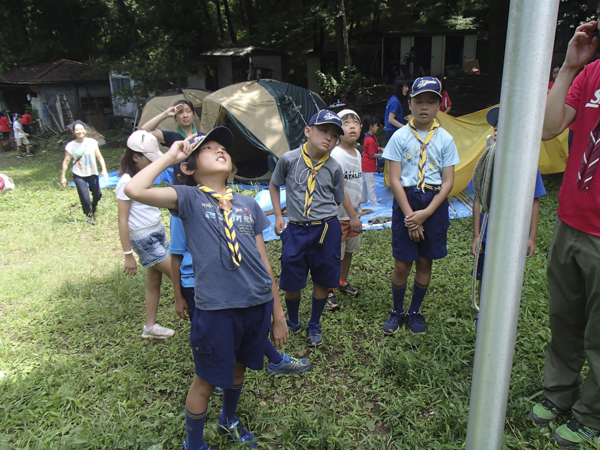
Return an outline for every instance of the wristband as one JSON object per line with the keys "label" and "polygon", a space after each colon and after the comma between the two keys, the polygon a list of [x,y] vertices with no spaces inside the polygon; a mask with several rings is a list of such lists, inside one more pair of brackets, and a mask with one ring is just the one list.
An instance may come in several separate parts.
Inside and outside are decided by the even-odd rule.
{"label": "wristband", "polygon": [[133,253],[133,250],[128,250],[130,251],[124,251],[123,254],[125,255],[129,255]]}

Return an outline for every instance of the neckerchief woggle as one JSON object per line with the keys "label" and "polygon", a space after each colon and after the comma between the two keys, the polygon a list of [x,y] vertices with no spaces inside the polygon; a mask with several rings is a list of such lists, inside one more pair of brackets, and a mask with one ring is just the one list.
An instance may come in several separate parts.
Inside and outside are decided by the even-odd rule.
{"label": "neckerchief woggle", "polygon": [[323,157],[314,165],[307,151],[307,143],[304,143],[301,149],[303,160],[310,170],[307,182],[307,187],[305,193],[304,211],[303,215],[309,218],[310,210],[316,185],[316,176],[318,171],[324,164],[330,156],[329,152],[325,153]]}
{"label": "neckerchief woggle", "polygon": [[234,191],[228,187],[224,195],[219,194],[206,186],[200,184],[196,186],[202,191],[206,193],[218,200],[218,207],[222,212],[224,217],[226,241],[233,261],[236,266],[240,265],[242,259],[233,223],[233,219],[231,216],[232,207],[230,202],[233,197]]}
{"label": "neckerchief woggle", "polygon": [[409,128],[420,143],[420,152],[418,172],[418,177],[417,188],[424,192],[425,192],[425,175],[427,156],[427,147],[440,125],[440,123],[438,119],[434,117],[432,125],[426,136],[425,140],[422,139],[420,134],[414,124],[414,118],[411,118],[408,124]]}

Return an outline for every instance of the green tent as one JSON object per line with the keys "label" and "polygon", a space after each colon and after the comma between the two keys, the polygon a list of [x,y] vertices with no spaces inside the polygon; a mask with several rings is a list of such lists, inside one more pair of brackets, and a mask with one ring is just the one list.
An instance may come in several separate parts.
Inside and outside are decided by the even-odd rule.
{"label": "green tent", "polygon": [[234,134],[234,143],[230,153],[237,170],[236,177],[241,181],[268,180],[277,161],[285,152],[297,148],[305,142],[304,129],[311,117],[320,109],[325,109],[326,105],[318,95],[306,89],[273,80],[258,80],[231,85],[206,96],[203,100],[200,131],[207,132],[216,126],[227,126]]}

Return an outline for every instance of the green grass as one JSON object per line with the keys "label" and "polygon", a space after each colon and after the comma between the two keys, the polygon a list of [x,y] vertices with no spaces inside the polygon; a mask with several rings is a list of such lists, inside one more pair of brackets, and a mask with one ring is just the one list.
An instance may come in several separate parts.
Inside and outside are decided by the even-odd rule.
{"label": "green grass", "polygon": [[[0,198],[0,265],[0,372],[0,449],[180,449],[185,436],[183,405],[193,374],[193,363],[188,343],[189,325],[175,316],[170,283],[165,282],[158,317],[161,324],[177,329],[177,335],[165,342],[148,342],[140,338],[144,315],[144,270],[134,277],[124,277],[117,227],[117,205],[113,189],[104,189],[96,226],[86,225],[74,187],[63,190],[59,184],[62,150],[54,150],[19,160],[12,154],[0,154],[0,171],[12,177],[17,188]],[[364,233],[363,249],[355,258],[349,281],[363,292],[356,301],[340,295],[342,310],[323,314],[324,345],[309,352],[314,368],[302,375],[272,377],[265,371],[249,372],[238,411],[246,426],[258,435],[261,449],[459,449],[464,447],[474,349],[473,310],[470,305],[471,219],[453,220],[449,234],[449,257],[435,264],[433,277],[423,310],[430,328],[426,336],[414,337],[404,330],[392,337],[384,337],[380,329],[391,307],[390,278],[392,263],[389,229]],[[546,254],[551,237],[560,177],[545,177],[548,195],[542,198],[537,253],[527,264],[503,448],[512,449],[551,449],[550,429],[535,429],[526,421],[526,412],[540,397],[545,345],[549,337],[545,272]],[[220,398],[211,399],[205,435],[211,449],[238,448],[216,434]],[[109,171],[117,168],[122,148],[103,148]],[[303,335],[292,337],[283,349],[293,355],[306,348]],[[270,242],[268,248],[275,273],[279,273],[280,242]],[[305,324],[310,310],[309,293],[305,290],[300,316]]]}

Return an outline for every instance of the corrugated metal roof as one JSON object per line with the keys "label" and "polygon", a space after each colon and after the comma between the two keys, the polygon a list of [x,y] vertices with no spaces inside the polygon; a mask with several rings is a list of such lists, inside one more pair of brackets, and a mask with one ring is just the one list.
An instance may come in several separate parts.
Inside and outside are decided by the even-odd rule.
{"label": "corrugated metal roof", "polygon": [[279,51],[251,46],[246,47],[240,47],[217,49],[213,49],[206,52],[202,53],[202,55],[211,56],[246,56],[254,54],[282,54]]}
{"label": "corrugated metal roof", "polygon": [[50,63],[46,63],[17,69],[3,74],[0,78],[1,82],[16,84],[39,84],[69,82],[99,81],[108,80],[106,76],[96,73],[90,65],[75,61],[64,59]]}

